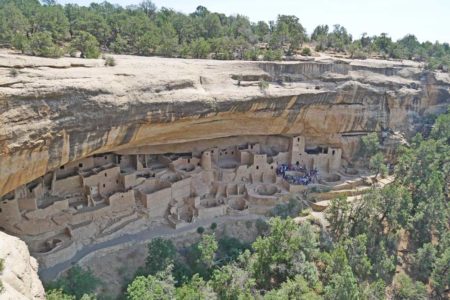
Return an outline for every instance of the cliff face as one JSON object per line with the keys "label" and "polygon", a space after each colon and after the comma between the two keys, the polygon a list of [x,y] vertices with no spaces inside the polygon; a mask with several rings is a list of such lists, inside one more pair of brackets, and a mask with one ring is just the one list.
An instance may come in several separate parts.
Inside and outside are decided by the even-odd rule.
{"label": "cliff face", "polygon": [[37,269],[38,269],[36,260],[30,256],[28,249],[25,243],[17,238],[5,234],[0,231],[0,258],[4,259],[4,269],[0,276],[0,281],[2,282],[4,289],[0,294],[0,299],[7,300],[36,299],[45,299],[44,289],[37,273]]}
{"label": "cliff face", "polygon": [[[343,157],[349,159],[356,144],[358,135],[387,128],[409,132],[417,118],[428,112],[433,113],[446,107],[450,101],[450,79],[448,74],[427,72],[418,63],[367,60],[363,61],[351,61],[322,58],[307,62],[287,62],[283,63],[192,60],[115,56],[117,67],[105,67],[102,60],[87,60],[67,58],[56,60],[13,55],[2,51],[0,58],[0,196],[5,194],[66,163],[97,153],[120,151],[142,146],[153,147],[156,153],[168,145],[182,149],[182,143],[236,136],[301,135],[316,143],[327,143],[343,149]],[[20,71],[16,78],[9,74],[13,66]],[[270,82],[267,88],[258,86],[261,79]]]}

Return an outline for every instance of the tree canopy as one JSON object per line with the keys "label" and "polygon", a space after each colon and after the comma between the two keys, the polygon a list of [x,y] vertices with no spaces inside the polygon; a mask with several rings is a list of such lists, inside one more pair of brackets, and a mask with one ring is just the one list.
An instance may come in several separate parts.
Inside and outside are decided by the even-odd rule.
{"label": "tree canopy", "polygon": [[393,41],[385,32],[374,36],[363,35],[359,38],[353,37],[344,26],[337,24],[331,28],[327,25],[318,25],[309,36],[300,19],[293,15],[278,15],[276,20],[268,22],[263,21],[251,22],[245,15],[227,15],[211,11],[200,5],[192,14],[184,14],[170,8],[163,7],[159,8],[150,0],[144,0],[140,4],[125,7],[107,2],[92,3],[88,6],[81,6],[74,4],[59,5],[57,1],[22,0],[0,0],[0,45],[16,48],[24,53],[41,56],[56,57],[79,50],[84,58],[95,58],[100,51],[148,56],[157,55],[169,57],[263,60],[278,60],[296,54],[311,55],[310,51],[302,49],[304,42],[310,42],[317,51],[347,52],[353,58],[365,58],[369,56],[379,56],[400,59],[411,59],[427,62],[428,68],[448,70],[450,63],[450,46],[446,43],[419,42],[415,36],[410,34],[397,41]]}

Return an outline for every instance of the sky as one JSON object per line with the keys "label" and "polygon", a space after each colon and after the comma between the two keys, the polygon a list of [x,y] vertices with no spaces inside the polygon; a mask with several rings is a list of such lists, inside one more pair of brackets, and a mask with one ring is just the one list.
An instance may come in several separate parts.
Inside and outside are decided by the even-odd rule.
{"label": "sky", "polygon": [[[152,0],[159,7],[165,7],[186,13],[192,13],[198,5],[204,5],[208,10],[228,14],[240,14],[248,16],[252,22],[262,20],[266,21],[275,20],[278,14],[296,15],[310,34],[318,24],[327,24],[331,27],[334,23],[343,25],[355,38],[359,38],[363,32],[372,35],[386,32],[394,39],[398,39],[410,33],[415,34],[419,41],[431,41],[450,42],[450,0],[306,0],[167,0]],[[82,5],[87,5],[92,2],[102,2],[104,1],[76,0],[58,0],[59,4],[74,3]],[[125,6],[133,4],[138,4],[141,0],[127,0],[123,1],[109,0],[109,2]]]}

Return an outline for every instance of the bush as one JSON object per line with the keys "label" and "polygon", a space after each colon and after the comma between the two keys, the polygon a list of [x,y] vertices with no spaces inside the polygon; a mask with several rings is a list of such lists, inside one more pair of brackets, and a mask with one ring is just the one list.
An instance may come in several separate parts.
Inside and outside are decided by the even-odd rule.
{"label": "bush", "polygon": [[97,40],[94,36],[87,32],[81,31],[76,38],[72,41],[71,45],[72,51],[77,50],[81,52],[81,57],[84,58],[98,58],[100,55],[100,51],[99,44]]}
{"label": "bush", "polygon": [[304,217],[305,217],[311,214],[312,210],[311,208],[306,208],[308,209],[302,209],[304,210],[300,211],[299,216]]}
{"label": "bush", "polygon": [[223,263],[224,263],[236,260],[239,256],[239,255],[245,251],[245,250],[250,248],[250,245],[243,242],[235,238],[225,236],[218,241],[219,248],[218,252],[219,260]]}
{"label": "bush", "polygon": [[105,62],[105,66],[112,66],[110,67],[116,66],[116,62],[114,57],[110,56],[108,56],[104,58]]}
{"label": "bush", "polygon": [[264,60],[271,61],[278,61],[282,60],[282,58],[283,54],[281,50],[267,50],[264,54]]}
{"label": "bush", "polygon": [[326,193],[331,191],[331,187],[325,186],[314,186],[310,188],[310,192],[315,193]]}
{"label": "bush", "polygon": [[204,227],[201,226],[197,228],[197,233],[199,234],[203,234],[205,231]]}
{"label": "bush", "polygon": [[259,236],[260,235],[265,234],[269,229],[269,225],[265,220],[261,219],[257,219],[255,225]]}
{"label": "bush", "polygon": [[368,53],[367,53],[362,50],[356,50],[356,51],[352,53],[351,58],[358,59],[367,59],[368,57]]}
{"label": "bush", "polygon": [[63,51],[57,46],[53,42],[51,34],[45,31],[43,32],[39,32],[32,35],[30,43],[30,50],[32,55],[38,56],[55,58],[63,56]]}
{"label": "bush", "polygon": [[269,86],[269,84],[266,80],[262,79],[261,79],[258,84],[258,85],[261,90],[266,90]]}
{"label": "bush", "polygon": [[399,274],[396,279],[394,283],[394,288],[393,293],[394,299],[399,300],[423,300],[427,299],[427,292],[426,288],[424,284],[420,282],[414,282],[408,275],[404,274]]}
{"label": "bush", "polygon": [[12,77],[17,77],[19,75],[19,71],[15,68],[13,68],[9,71],[9,75]]}
{"label": "bush", "polygon": [[251,60],[256,61],[258,58],[258,51],[254,49],[248,49],[244,51],[243,56],[244,60]]}
{"label": "bush", "polygon": [[312,52],[310,48],[308,47],[304,47],[301,52],[301,55],[304,56],[311,56],[312,54]]}
{"label": "bush", "polygon": [[209,42],[205,40],[202,38],[199,39],[194,41],[193,41],[190,46],[191,53],[193,58],[206,58],[210,52],[211,49],[210,46]]}
{"label": "bush", "polygon": [[12,42],[12,46],[16,49],[22,51],[20,52],[25,53],[29,51],[30,46],[30,42],[28,38],[25,35],[21,34],[16,34],[13,38]]}
{"label": "bush", "polygon": [[213,222],[210,226],[211,231],[212,230],[215,230],[217,227],[217,223]]}
{"label": "bush", "polygon": [[291,198],[290,198],[288,203],[284,203],[278,204],[271,210],[269,214],[273,217],[278,216],[284,219],[288,217],[296,217],[304,208],[304,206],[302,202],[298,199],[294,197],[293,197]]}
{"label": "bush", "polygon": [[95,277],[90,269],[85,270],[78,266],[73,266],[68,272],[66,276],[60,279],[55,282],[49,284],[48,289],[61,290],[66,294],[73,295],[79,300],[84,294],[88,294],[93,293],[101,282],[97,277]]}
{"label": "bush", "polygon": [[74,296],[65,294],[61,289],[51,289],[53,290],[48,290],[46,293],[46,299],[49,300],[74,300],[77,298]]}
{"label": "bush", "polygon": [[145,271],[145,275],[154,275],[159,272],[166,270],[168,266],[173,264],[175,260],[177,253],[176,249],[171,240],[167,240],[162,238],[154,238],[148,245],[148,255],[146,260]]}

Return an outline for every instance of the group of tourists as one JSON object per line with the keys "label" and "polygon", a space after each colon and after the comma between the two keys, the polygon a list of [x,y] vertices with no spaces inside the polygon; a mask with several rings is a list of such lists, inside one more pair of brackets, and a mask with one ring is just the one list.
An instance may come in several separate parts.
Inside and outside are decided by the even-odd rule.
{"label": "group of tourists", "polygon": [[282,164],[277,167],[276,172],[278,176],[282,176],[285,180],[291,184],[302,185],[307,185],[313,182],[318,182],[318,170],[314,168],[308,171],[306,166],[286,164]]}

